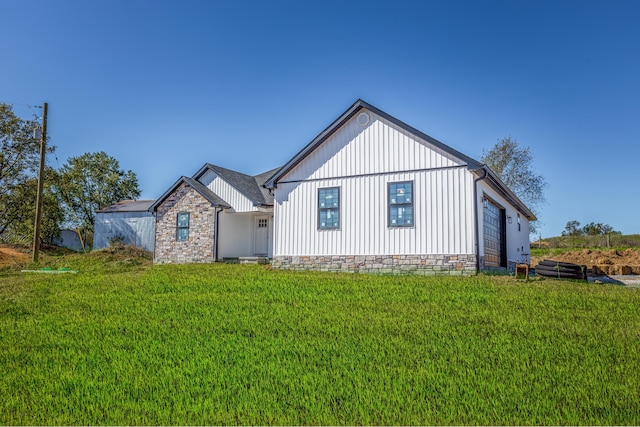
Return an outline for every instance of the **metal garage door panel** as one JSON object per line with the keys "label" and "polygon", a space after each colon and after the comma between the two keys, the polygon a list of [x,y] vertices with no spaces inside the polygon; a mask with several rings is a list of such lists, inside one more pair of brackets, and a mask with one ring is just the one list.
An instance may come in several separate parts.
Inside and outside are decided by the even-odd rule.
{"label": "metal garage door panel", "polygon": [[484,265],[490,267],[500,267],[502,256],[501,252],[502,244],[502,238],[501,209],[496,205],[487,199],[484,204]]}

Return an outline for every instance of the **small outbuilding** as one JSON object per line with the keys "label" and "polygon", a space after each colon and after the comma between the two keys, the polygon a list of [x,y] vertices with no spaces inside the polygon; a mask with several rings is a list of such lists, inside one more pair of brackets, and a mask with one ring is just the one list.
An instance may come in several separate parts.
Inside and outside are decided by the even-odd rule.
{"label": "small outbuilding", "polygon": [[96,211],[94,229],[94,241],[93,248],[97,249],[109,247],[112,242],[117,241],[124,244],[137,246],[151,252],[154,250],[155,234],[155,219],[149,209],[156,200],[125,200]]}
{"label": "small outbuilding", "polygon": [[78,231],[70,229],[62,229],[57,237],[58,238],[53,239],[53,243],[58,246],[67,248],[81,253],[84,249],[83,242]]}

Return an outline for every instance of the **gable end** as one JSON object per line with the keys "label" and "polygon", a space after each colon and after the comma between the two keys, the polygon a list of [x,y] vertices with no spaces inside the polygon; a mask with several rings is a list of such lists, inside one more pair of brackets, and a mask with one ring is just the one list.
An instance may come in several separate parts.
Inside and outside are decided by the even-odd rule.
{"label": "gable end", "polygon": [[198,181],[188,177],[182,176],[159,198],[147,209],[151,212],[156,212],[159,206],[179,188],[181,184],[186,183],[214,206],[222,208],[231,208],[227,203]]}
{"label": "gable end", "polygon": [[320,146],[349,120],[361,110],[365,109],[370,111],[402,129],[407,132],[414,135],[450,155],[457,158],[466,163],[466,168],[473,170],[483,167],[480,163],[443,143],[416,129],[362,100],[358,100],[334,122],[317,136],[306,146],[291,159],[271,177],[265,182],[264,186],[268,188],[276,188],[279,180],[294,168]]}

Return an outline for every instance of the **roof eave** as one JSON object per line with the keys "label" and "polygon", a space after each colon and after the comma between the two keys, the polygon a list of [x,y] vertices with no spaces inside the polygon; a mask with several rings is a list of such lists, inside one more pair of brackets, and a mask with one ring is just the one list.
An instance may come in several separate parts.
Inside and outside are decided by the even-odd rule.
{"label": "roof eave", "polygon": [[320,145],[343,124],[355,114],[355,113],[369,104],[359,99],[346,111],[319,134],[309,143],[295,155],[270,178],[263,184],[267,188],[276,188],[278,179],[284,175],[292,169],[309,154],[313,151]]}
{"label": "roof eave", "polygon": [[186,183],[208,201],[211,203],[211,206],[223,208],[230,208],[230,206],[225,203],[221,203],[212,199],[209,195],[205,194],[203,189],[199,188],[198,184],[206,189],[199,181],[193,179],[185,176],[182,176],[159,198],[157,200],[147,211],[154,213],[157,209],[157,207],[161,205],[182,183]]}
{"label": "roof eave", "polygon": [[184,180],[185,176],[182,176],[176,180],[172,186],[170,186],[168,190],[167,190],[149,207],[148,211],[154,213],[157,209],[157,207],[161,205],[169,196],[171,194],[175,191],[180,184]]}
{"label": "roof eave", "polygon": [[[208,170],[210,170],[239,192],[251,202],[255,206],[265,201],[256,199],[251,195],[246,192],[235,183],[231,180],[224,177],[224,173],[222,175],[218,169],[224,169],[221,167],[207,163],[202,167],[194,174],[192,178],[199,182],[199,178]],[[250,176],[237,171],[231,171],[250,177]]]}
{"label": "roof eave", "polygon": [[273,204],[261,203],[254,203],[253,205],[254,207],[258,207],[273,208],[274,205]]}
{"label": "roof eave", "polygon": [[537,218],[533,212],[510,190],[493,170],[486,165],[482,165],[482,167],[474,170],[474,172],[481,170],[484,170],[491,186],[497,191],[513,206],[523,214],[530,221],[536,221]]}

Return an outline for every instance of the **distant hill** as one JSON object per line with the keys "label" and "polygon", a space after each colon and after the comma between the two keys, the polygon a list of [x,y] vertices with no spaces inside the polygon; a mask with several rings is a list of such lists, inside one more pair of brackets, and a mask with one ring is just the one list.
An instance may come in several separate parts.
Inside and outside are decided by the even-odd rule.
{"label": "distant hill", "polygon": [[584,248],[615,248],[619,249],[630,248],[640,248],[640,234],[625,235],[617,234],[613,234],[608,236],[603,235],[593,236],[564,236],[552,237],[540,240],[531,241],[531,248],[536,249]]}

